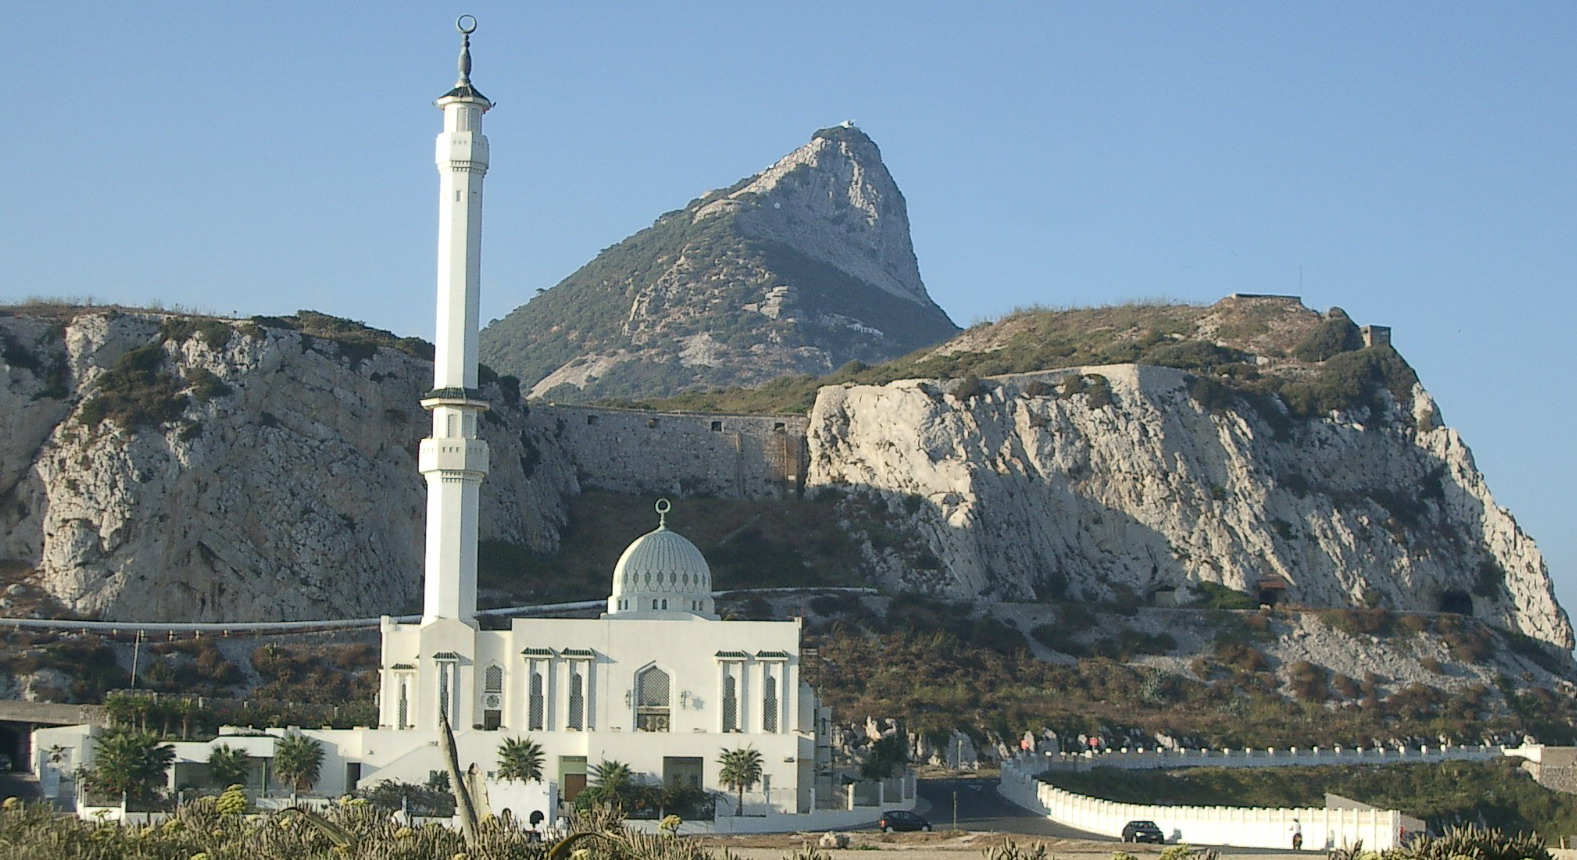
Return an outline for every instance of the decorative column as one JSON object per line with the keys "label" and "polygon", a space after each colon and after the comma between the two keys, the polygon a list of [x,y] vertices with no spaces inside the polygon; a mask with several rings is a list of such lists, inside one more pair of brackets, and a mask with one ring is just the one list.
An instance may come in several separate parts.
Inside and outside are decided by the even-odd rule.
{"label": "decorative column", "polygon": [[482,132],[482,116],[493,104],[470,84],[469,36],[476,28],[476,19],[466,14],[456,21],[462,37],[457,84],[435,102],[444,113],[444,129],[436,138],[436,162],[440,178],[434,387],[420,402],[433,416],[432,435],[420,443],[419,466],[428,486],[423,623],[443,618],[475,625],[479,487],[489,468],[489,447],[477,437],[480,416],[488,407],[477,388],[482,189],[489,162],[489,144]]}

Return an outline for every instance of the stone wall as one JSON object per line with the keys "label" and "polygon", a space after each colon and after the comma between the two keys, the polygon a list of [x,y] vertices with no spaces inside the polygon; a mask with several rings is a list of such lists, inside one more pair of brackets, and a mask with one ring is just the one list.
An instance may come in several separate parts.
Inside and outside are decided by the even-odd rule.
{"label": "stone wall", "polygon": [[805,439],[808,420],[803,416],[753,416],[666,412],[557,405],[534,407],[533,418],[553,434],[574,466],[581,487],[636,494],[708,495],[741,499],[789,497],[798,494],[803,487],[807,461]]}

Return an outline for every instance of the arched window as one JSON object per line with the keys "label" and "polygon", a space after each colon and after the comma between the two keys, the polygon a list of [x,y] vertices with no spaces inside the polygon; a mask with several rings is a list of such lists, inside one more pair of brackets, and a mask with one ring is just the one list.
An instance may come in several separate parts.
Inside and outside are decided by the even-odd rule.
{"label": "arched window", "polygon": [[543,676],[539,670],[533,668],[530,673],[529,688],[528,729],[533,730],[545,730],[546,705]]}
{"label": "arched window", "polygon": [[773,733],[778,732],[778,715],[779,705],[777,685],[771,671],[765,671],[763,682],[764,686],[762,728],[764,732]]}
{"label": "arched window", "polygon": [[410,727],[409,714],[409,682],[403,678],[399,682],[397,708],[397,729],[405,729]]}
{"label": "arched window", "polygon": [[501,717],[503,682],[503,671],[500,666],[491,665],[484,671],[484,686],[482,706],[482,725],[485,730],[497,730],[501,725]]}
{"label": "arched window", "polygon": [[572,668],[569,680],[569,693],[567,727],[574,730],[584,729],[584,719],[585,703],[583,677],[578,670]]}
{"label": "arched window", "polygon": [[668,732],[670,724],[670,676],[655,665],[638,672],[635,680],[636,720],[636,731]]}
{"label": "arched window", "polygon": [[723,692],[722,715],[723,723],[722,730],[726,732],[735,732],[740,730],[739,715],[738,687],[736,679],[730,675],[725,675],[723,683]]}

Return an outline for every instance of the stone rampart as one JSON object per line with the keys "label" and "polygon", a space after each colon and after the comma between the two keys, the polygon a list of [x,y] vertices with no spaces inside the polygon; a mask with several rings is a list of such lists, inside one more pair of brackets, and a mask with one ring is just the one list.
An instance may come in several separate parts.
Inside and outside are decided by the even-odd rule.
{"label": "stone rampart", "polygon": [[803,416],[758,416],[663,412],[551,404],[533,407],[532,420],[545,422],[575,466],[580,486],[632,494],[706,495],[742,499],[791,497],[802,491],[807,464],[805,437],[809,421]]}

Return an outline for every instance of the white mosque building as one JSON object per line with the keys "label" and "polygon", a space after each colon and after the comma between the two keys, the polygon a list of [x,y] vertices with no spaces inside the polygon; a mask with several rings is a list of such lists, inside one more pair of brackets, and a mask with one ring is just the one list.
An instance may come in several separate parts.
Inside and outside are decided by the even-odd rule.
{"label": "white mosque building", "polygon": [[[255,758],[270,759],[279,736],[295,731],[320,741],[325,753],[317,794],[335,796],[382,780],[421,783],[444,768],[439,751],[440,718],[453,728],[461,766],[487,774],[497,768],[499,745],[507,738],[529,737],[544,749],[544,781],[530,784],[488,782],[493,808],[538,809],[549,815],[587,786],[589,772],[605,760],[625,763],[640,781],[734,794],[719,778],[721,752],[751,747],[761,754],[762,780],[746,796],[745,810],[758,820],[744,829],[793,829],[854,824],[877,817],[870,808],[856,809],[853,790],[833,786],[829,718],[802,677],[799,621],[722,621],[715,610],[710,569],[697,547],[666,525],[669,503],[658,503],[657,528],[631,542],[613,569],[606,613],[599,618],[514,619],[507,630],[482,630],[476,611],[477,490],[488,471],[488,446],[476,436],[480,416],[488,407],[477,389],[477,337],[483,183],[490,159],[481,119],[493,104],[470,83],[469,37],[476,20],[464,16],[458,82],[436,102],[445,119],[435,147],[440,180],[435,382],[421,403],[433,414],[432,436],[421,441],[419,461],[428,489],[423,615],[417,624],[383,618],[378,726],[346,730],[272,730],[266,735],[224,734],[213,742],[243,747]],[[91,763],[88,727],[40,730],[36,748],[70,746],[77,764]],[[206,760],[211,743],[178,743],[173,783]],[[866,800],[889,808],[913,804],[911,782],[899,796]]]}

